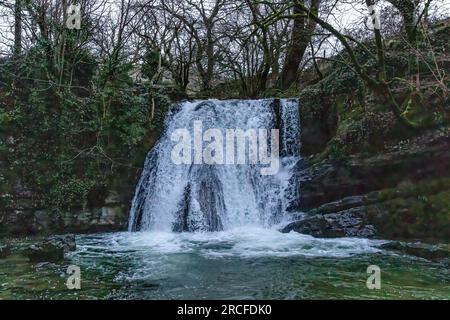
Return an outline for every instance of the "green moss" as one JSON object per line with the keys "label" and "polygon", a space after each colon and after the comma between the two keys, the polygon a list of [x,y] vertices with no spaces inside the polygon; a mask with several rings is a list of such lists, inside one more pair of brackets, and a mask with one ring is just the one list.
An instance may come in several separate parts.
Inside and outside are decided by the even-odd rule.
{"label": "green moss", "polygon": [[442,178],[440,179],[434,179],[422,181],[415,183],[409,183],[401,185],[396,188],[388,189],[383,190],[374,192],[368,195],[371,198],[376,197],[378,201],[383,202],[394,198],[403,197],[416,197],[430,195],[435,194],[443,190],[450,190],[450,178]]}
{"label": "green moss", "polygon": [[[0,88],[0,97],[7,94],[9,100],[0,100],[0,193],[9,193],[17,183],[33,191],[35,196],[42,201],[42,207],[57,208],[62,210],[83,206],[87,204],[100,205],[113,185],[114,179],[121,179],[128,189],[126,193],[131,197],[135,181],[130,182],[129,177],[135,177],[137,168],[141,168],[146,154],[157,139],[153,137],[160,133],[169,104],[168,92],[164,88],[151,91],[146,83],[133,80],[129,74],[133,66],[127,63],[120,63],[116,65],[101,64],[98,70],[89,75],[88,79],[74,77],[74,87],[64,85],[60,88],[44,85],[40,82],[31,83],[18,94],[12,95],[7,87]],[[38,78],[43,71],[38,62],[42,58],[30,51],[20,67],[29,70],[27,77]],[[5,143],[9,135],[13,138],[11,143]],[[79,86],[85,88],[81,92],[77,91]],[[88,70],[95,70],[91,65]],[[155,106],[152,114],[153,101]]]}
{"label": "green moss", "polygon": [[[401,197],[394,198],[369,207],[368,211],[370,220],[373,221],[380,233],[380,237],[391,239],[412,239],[417,238],[430,240],[435,239],[442,241],[450,241],[450,190],[438,189],[443,188],[444,184],[448,187],[449,179],[420,185],[418,190],[405,190],[401,192]],[[394,190],[380,192],[381,198],[385,198],[392,197]],[[436,189],[426,190],[426,185]],[[435,190],[441,190],[434,194]]]}

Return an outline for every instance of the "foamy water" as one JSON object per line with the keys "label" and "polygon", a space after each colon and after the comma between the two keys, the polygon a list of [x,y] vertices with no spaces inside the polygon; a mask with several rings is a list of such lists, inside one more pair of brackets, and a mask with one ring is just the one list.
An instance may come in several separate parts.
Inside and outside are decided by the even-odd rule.
{"label": "foamy water", "polygon": [[[249,226],[218,232],[175,233],[169,232],[127,232],[108,234],[85,235],[77,237],[78,250],[69,256],[71,263],[81,267],[83,292],[91,297],[98,297],[134,299],[276,299],[329,298],[417,298],[450,297],[448,286],[449,272],[445,265],[435,264],[415,258],[381,250],[380,245],[386,241],[351,238],[319,239],[296,233],[283,234],[274,229]],[[365,284],[368,276],[366,270],[369,265],[378,265],[382,271],[382,290],[368,290]]]}
{"label": "foamy water", "polygon": [[319,239],[314,237],[293,232],[286,234],[281,233],[275,229],[247,226],[226,231],[214,232],[178,233],[168,232],[143,232],[131,233],[127,232],[105,235],[100,238],[94,237],[92,242],[88,239],[82,242],[79,247],[80,252],[95,254],[95,251],[89,252],[94,249],[100,249],[119,254],[129,252],[142,253],[150,255],[167,255],[179,253],[194,253],[200,256],[213,259],[232,256],[241,258],[264,257],[279,257],[298,256],[321,257],[347,257],[357,254],[379,252],[378,246],[386,241],[353,238]]}

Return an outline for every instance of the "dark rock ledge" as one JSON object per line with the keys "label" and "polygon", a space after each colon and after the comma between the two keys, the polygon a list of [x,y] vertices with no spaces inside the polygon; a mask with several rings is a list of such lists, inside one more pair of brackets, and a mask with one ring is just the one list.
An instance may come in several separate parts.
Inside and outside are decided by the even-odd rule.
{"label": "dark rock ledge", "polygon": [[302,220],[296,221],[289,224],[280,230],[281,232],[286,233],[293,231],[314,236],[315,237],[325,238],[348,237],[355,237],[372,238],[377,235],[377,229],[366,221],[364,211],[362,207],[357,207],[335,213],[313,215]]}
{"label": "dark rock ledge", "polygon": [[24,255],[28,257],[31,262],[57,262],[63,260],[66,253],[76,250],[76,243],[74,235],[63,235],[59,236],[55,236],[49,237],[45,239],[41,242],[30,246],[24,251]]}

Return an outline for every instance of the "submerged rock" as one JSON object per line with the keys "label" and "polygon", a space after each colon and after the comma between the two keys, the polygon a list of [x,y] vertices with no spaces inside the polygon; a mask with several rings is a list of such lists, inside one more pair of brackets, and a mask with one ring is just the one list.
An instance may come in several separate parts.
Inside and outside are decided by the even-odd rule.
{"label": "submerged rock", "polygon": [[0,259],[5,258],[11,254],[11,247],[8,245],[0,245]]}
{"label": "submerged rock", "polygon": [[329,238],[340,237],[344,237],[344,232],[339,232],[330,228],[326,220],[323,216],[316,216],[293,222],[287,225],[280,230],[283,233],[288,233],[294,231],[303,234],[311,235],[315,237]]}
{"label": "submerged rock", "polygon": [[398,241],[394,241],[382,245],[381,247],[382,249],[395,251],[404,254],[416,256],[422,258],[433,261],[440,261],[450,258],[450,245],[446,244],[437,244],[437,245],[421,243],[422,242],[411,243],[407,243]]}
{"label": "submerged rock", "polygon": [[52,236],[45,239],[46,242],[51,243],[57,246],[61,246],[63,247],[65,251],[75,251],[76,249],[76,243],[75,236],[71,234],[67,234],[69,235],[62,235]]}
{"label": "submerged rock", "polygon": [[32,245],[25,250],[24,253],[30,260],[32,262],[55,262],[60,261],[64,259],[64,254],[70,251],[76,250],[76,243],[74,235],[62,235],[60,236],[54,236],[46,238],[42,242]]}
{"label": "submerged rock", "polygon": [[[425,179],[448,177],[450,170],[450,136],[434,136],[417,146],[399,150],[395,149],[369,157],[349,157],[345,163],[336,163],[328,159],[318,160],[314,158],[306,159],[298,164],[294,176],[299,181],[298,188],[299,199],[296,204],[292,206],[291,211],[308,211],[319,207],[325,204],[334,202],[349,197],[352,201],[365,202],[364,198],[355,198],[355,196],[362,196],[373,191],[394,188],[406,180],[415,184]],[[351,203],[342,203],[343,206],[356,206]]]}
{"label": "submerged rock", "polygon": [[44,243],[42,244],[32,245],[27,249],[25,250],[24,254],[28,257],[31,262],[56,262],[64,259],[64,248],[54,245],[50,243]]}
{"label": "submerged rock", "polygon": [[190,203],[191,190],[191,186],[189,182],[184,190],[183,198],[181,203],[179,205],[179,209],[177,217],[171,229],[175,232],[188,232],[189,230],[189,226],[188,222]]}

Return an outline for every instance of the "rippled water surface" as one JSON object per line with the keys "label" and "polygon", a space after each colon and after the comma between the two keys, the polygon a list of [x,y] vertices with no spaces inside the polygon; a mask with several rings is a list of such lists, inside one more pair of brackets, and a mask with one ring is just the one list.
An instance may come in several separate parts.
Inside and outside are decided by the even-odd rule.
{"label": "rippled water surface", "polygon": [[[167,233],[161,232],[119,233],[77,236],[78,250],[69,255],[63,264],[31,264],[19,254],[0,260],[0,298],[63,299],[81,298],[86,299],[286,299],[336,298],[341,299],[354,298],[449,299],[450,295],[448,264],[434,263],[413,257],[393,254],[378,248],[383,241],[359,239],[318,239],[296,233],[282,234],[275,230],[248,227],[224,232],[204,233]],[[69,290],[65,287],[66,276],[65,271],[69,263],[80,266],[82,274],[82,290],[77,291]],[[366,270],[369,265],[378,265],[381,269],[382,290],[368,290],[366,286],[367,275]]]}

